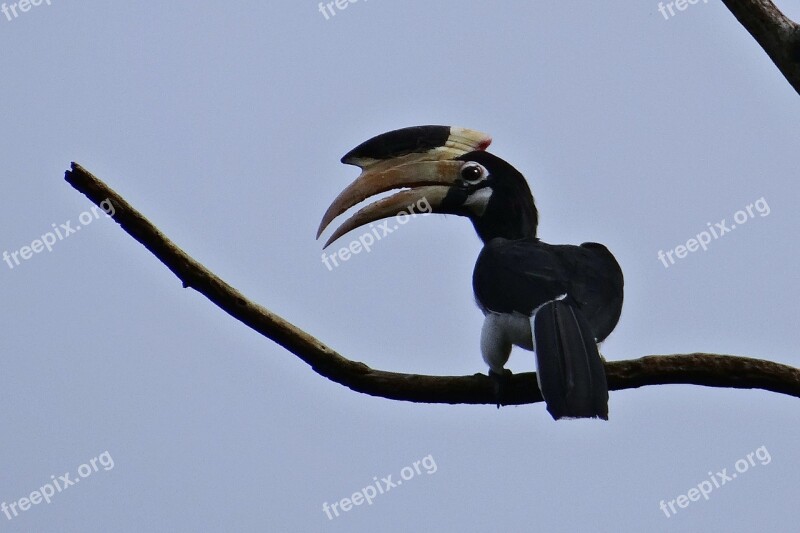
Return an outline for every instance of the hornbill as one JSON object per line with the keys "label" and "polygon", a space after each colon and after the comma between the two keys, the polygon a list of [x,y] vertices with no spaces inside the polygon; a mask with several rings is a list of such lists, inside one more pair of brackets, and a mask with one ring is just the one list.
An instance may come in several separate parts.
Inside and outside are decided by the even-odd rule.
{"label": "hornbill", "polygon": [[340,161],[361,167],[362,174],[337,197],[322,218],[316,238],[339,215],[369,197],[392,189],[405,189],[362,208],[340,226],[326,242],[325,247],[349,231],[374,221],[393,216],[417,202],[426,201],[433,212],[469,217],[483,245],[473,271],[473,288],[476,301],[485,316],[480,342],[482,355],[500,390],[509,371],[503,369],[513,345],[536,352],[537,382],[552,418],[608,418],[608,391],[603,362],[596,346],[614,330],[621,312],[623,297],[623,274],[616,260],[604,245],[590,242],[579,245],[550,245],[537,238],[538,214],[530,188],[522,174],[509,163],[486,151],[492,138],[474,130],[445,126],[419,126],[387,132],[368,140],[347,153]]}

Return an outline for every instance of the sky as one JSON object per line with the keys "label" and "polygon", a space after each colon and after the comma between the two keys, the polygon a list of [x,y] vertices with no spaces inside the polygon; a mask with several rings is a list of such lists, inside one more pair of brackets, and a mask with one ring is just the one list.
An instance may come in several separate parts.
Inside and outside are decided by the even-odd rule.
{"label": "sky", "polygon": [[[0,532],[254,531],[299,532],[510,531],[797,531],[800,415],[796,398],[763,391],[672,385],[610,392],[610,421],[553,421],[542,403],[512,407],[413,404],[362,395],[318,375],[299,359],[235,320],[189,288],[62,178],[74,160],[112,187],[193,257],[251,298],[351,359],[388,371],[441,375],[486,373],[478,345],[483,316],[472,300],[471,272],[481,244],[466,218],[416,216],[366,250],[328,269],[314,233],[328,204],[359,173],[338,158],[365,139],[396,128],[424,124],[460,125],[492,134],[492,152],[513,164],[528,178],[540,213],[539,237],[550,243],[602,242],[615,254],[625,274],[625,303],[619,324],[600,350],[609,361],[698,351],[756,357],[799,367],[796,301],[798,166],[800,99],[758,45],[718,0],[660,13],[656,1],[487,2],[359,0],[324,6],[312,1],[136,3],[47,0],[0,16],[0,157],[3,175],[0,212],[0,284]],[[534,371],[533,354],[515,348],[508,366],[514,372]],[[699,248],[699,241],[720,223],[727,229]],[[800,20],[798,3],[780,2],[787,15]]]}

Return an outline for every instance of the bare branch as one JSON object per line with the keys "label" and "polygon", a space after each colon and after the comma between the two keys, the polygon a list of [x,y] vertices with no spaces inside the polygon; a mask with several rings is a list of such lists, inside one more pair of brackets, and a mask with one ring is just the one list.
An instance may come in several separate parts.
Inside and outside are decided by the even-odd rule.
{"label": "bare branch", "polygon": [[[365,364],[347,359],[315,338],[259,305],[252,302],[185,253],[113,190],[79,165],[73,162],[71,170],[66,172],[65,180],[97,205],[108,199],[114,210],[113,218],[126,232],[143,245],[162,262],[188,287],[195,289],[233,317],[290,351],[308,364],[319,374],[358,392],[390,399],[416,402],[458,404],[496,404],[494,381],[484,374],[450,377],[395,373],[372,369]],[[606,363],[609,390],[620,390],[660,384],[689,384],[729,388],[760,389],[800,397],[800,369],[764,360],[714,354],[697,353],[685,355],[650,356],[639,359]],[[523,373],[512,376],[504,393],[503,404],[510,405],[542,402],[534,373]]]}
{"label": "bare branch", "polygon": [[800,25],[792,21],[781,12],[771,0],[722,0],[725,5],[765,51],[796,91],[800,94]]}

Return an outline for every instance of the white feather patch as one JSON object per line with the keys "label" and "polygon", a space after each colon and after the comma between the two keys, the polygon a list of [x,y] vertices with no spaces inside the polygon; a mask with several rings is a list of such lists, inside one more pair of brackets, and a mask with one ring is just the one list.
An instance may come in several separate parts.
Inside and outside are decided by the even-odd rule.
{"label": "white feather patch", "polygon": [[467,198],[463,205],[478,216],[482,216],[485,211],[493,192],[490,187],[485,187],[478,190]]}
{"label": "white feather patch", "polygon": [[503,314],[490,312],[486,314],[481,334],[481,350],[484,361],[495,373],[501,373],[503,368],[509,357],[513,344],[527,350],[534,350],[531,322],[531,318],[525,315],[517,313]]}

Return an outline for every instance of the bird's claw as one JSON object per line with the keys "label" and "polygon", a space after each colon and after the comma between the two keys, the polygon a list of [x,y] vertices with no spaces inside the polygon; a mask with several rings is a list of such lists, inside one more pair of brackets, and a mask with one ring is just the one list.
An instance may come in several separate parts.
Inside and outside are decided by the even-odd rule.
{"label": "bird's claw", "polygon": [[505,394],[511,379],[512,373],[509,369],[503,369],[502,372],[498,373],[490,369],[488,373],[489,377],[492,379],[494,386],[494,391],[497,407],[499,409],[501,405],[505,404]]}

